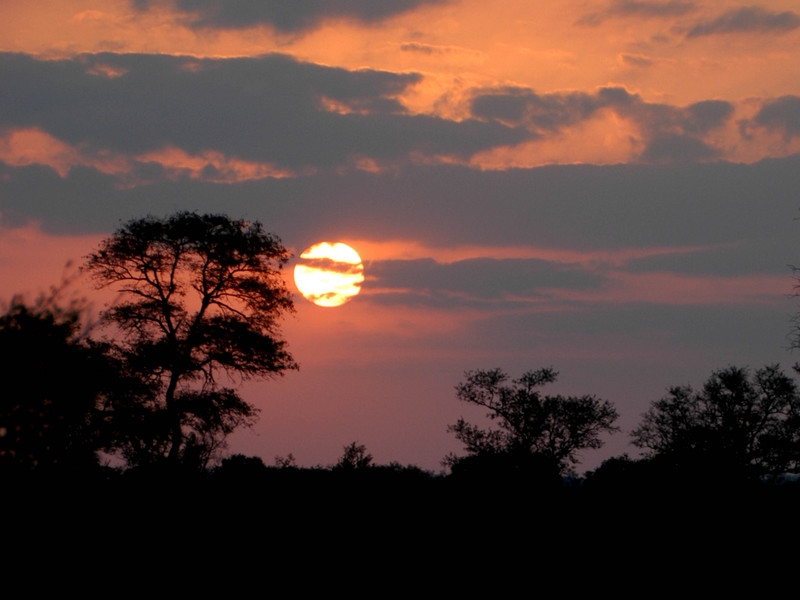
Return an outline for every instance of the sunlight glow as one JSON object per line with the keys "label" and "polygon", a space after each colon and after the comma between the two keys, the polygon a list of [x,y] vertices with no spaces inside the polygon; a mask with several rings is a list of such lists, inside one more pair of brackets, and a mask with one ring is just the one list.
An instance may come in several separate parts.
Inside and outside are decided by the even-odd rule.
{"label": "sunlight glow", "polygon": [[294,269],[295,284],[304,297],[318,306],[329,307],[339,306],[347,302],[360,292],[360,285],[364,281],[363,266],[360,256],[354,249],[342,243],[321,242],[311,246],[301,253],[300,260]]}

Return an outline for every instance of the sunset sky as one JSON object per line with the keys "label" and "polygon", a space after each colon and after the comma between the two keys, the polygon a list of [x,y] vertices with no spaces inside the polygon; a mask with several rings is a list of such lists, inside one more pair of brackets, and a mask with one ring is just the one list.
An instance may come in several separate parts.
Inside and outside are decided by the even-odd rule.
{"label": "sunset sky", "polygon": [[[445,454],[462,450],[445,428],[460,417],[478,421],[482,413],[455,400],[454,388],[467,370],[500,367],[517,377],[530,368],[554,367],[561,375],[547,393],[593,394],[616,403],[622,428],[601,451],[586,452],[579,473],[611,455],[636,454],[627,437],[643,412],[673,384],[701,385],[714,369],[780,363],[787,371],[800,356],[788,350],[792,314],[800,309],[791,265],[800,264],[800,14],[796,0],[733,3],[726,0],[564,0],[554,4],[521,0],[293,0],[4,0],[0,13],[0,301],[22,292],[30,298],[60,280],[124,220],[188,209],[260,221],[297,255],[315,241],[345,242],[365,260],[361,294],[340,308],[317,307],[296,294],[296,310],[282,330],[301,369],[277,380],[247,384],[244,395],[262,410],[255,429],[234,435],[229,451],[261,456],[267,464],[291,452],[300,466],[332,465],[352,440],[364,444],[380,465],[395,461],[437,471]],[[79,279],[74,288],[95,299],[93,290]]]}

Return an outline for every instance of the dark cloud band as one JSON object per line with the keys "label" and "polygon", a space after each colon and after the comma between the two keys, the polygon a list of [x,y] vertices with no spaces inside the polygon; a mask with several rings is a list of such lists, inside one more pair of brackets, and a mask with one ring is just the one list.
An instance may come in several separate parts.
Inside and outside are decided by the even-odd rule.
{"label": "dark cloud band", "polygon": [[366,70],[351,71],[299,62],[283,55],[217,60],[175,56],[96,54],[58,61],[39,61],[24,55],[0,54],[0,75],[6,92],[0,95],[0,127],[36,127],[65,142],[83,147],[134,155],[172,146],[193,154],[211,150],[250,161],[265,161],[284,169],[327,168],[345,164],[354,157],[368,157],[380,161],[402,160],[412,153],[468,157],[477,152],[499,145],[516,144],[530,136],[526,129],[475,120],[456,122],[429,116],[408,114],[395,97],[422,80],[419,75]]}
{"label": "dark cloud band", "polygon": [[691,27],[687,34],[687,38],[693,38],[717,34],[744,33],[778,33],[787,32],[800,27],[800,15],[792,11],[772,12],[757,6],[748,6],[728,11],[713,20],[700,22]]}
{"label": "dark cloud band", "polygon": [[[235,2],[228,0],[174,0],[174,6],[188,18],[191,26],[198,29],[241,29],[266,25],[286,33],[295,33],[314,28],[327,19],[349,19],[366,23],[375,23],[413,10],[425,5],[444,4],[450,0],[339,0],[334,2],[329,0],[239,0]],[[157,0],[131,0],[133,7],[142,12],[155,5],[165,3]]]}

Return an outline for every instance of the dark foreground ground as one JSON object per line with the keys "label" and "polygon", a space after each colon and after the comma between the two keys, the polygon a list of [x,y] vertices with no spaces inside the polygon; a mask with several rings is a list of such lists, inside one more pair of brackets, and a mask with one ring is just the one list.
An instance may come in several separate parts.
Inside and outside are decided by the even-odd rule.
{"label": "dark foreground ground", "polygon": [[238,597],[257,584],[264,596],[282,582],[280,597],[306,596],[312,589],[378,597],[435,588],[451,597],[461,590],[491,597],[553,595],[601,592],[651,596],[653,591],[709,585],[717,596],[727,589],[741,592],[749,582],[760,582],[759,597],[793,579],[800,564],[800,486],[638,486],[546,485],[492,478],[431,477],[418,472],[364,473],[276,469],[260,476],[211,479],[169,476],[93,480],[5,481],[2,492],[4,565],[6,582],[26,572],[30,587],[59,582],[63,589],[98,587],[114,598],[131,589],[162,590],[161,580],[181,589],[181,596],[223,587],[227,597]]}

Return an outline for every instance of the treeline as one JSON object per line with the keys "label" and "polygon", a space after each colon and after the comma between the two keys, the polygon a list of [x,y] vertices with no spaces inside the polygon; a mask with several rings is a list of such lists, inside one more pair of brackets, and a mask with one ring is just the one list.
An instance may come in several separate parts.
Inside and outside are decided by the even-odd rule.
{"label": "treeline", "polygon": [[64,303],[58,291],[31,303],[15,297],[0,316],[0,378],[0,474],[9,489],[39,484],[65,489],[72,485],[124,491],[164,488],[260,494],[270,490],[288,494],[388,489],[397,494],[463,493],[523,498],[599,497],[615,494],[714,491],[786,494],[799,487],[794,478],[800,473],[800,393],[794,379],[775,364],[756,369],[729,367],[712,373],[701,387],[676,386],[651,404],[630,436],[641,457],[616,456],[580,478],[574,471],[582,454],[600,448],[606,435],[620,435],[614,403],[591,396],[548,395],[541,390],[558,379],[553,368],[534,369],[513,380],[501,369],[469,371],[455,389],[458,400],[485,409],[488,428],[459,419],[448,429],[464,447],[464,454],[442,457],[446,472],[432,473],[410,465],[376,465],[365,447],[352,442],[333,466],[300,469],[290,454],[269,467],[260,458],[226,454],[226,439],[233,430],[253,424],[258,410],[221,382],[277,376],[297,366],[280,336],[279,318],[294,308],[279,272],[289,257],[285,247],[257,223],[232,220],[223,215],[178,214],[162,219],[149,217],[128,222],[89,256],[82,268],[101,287],[116,291],[118,299],[91,324],[86,302]]}

